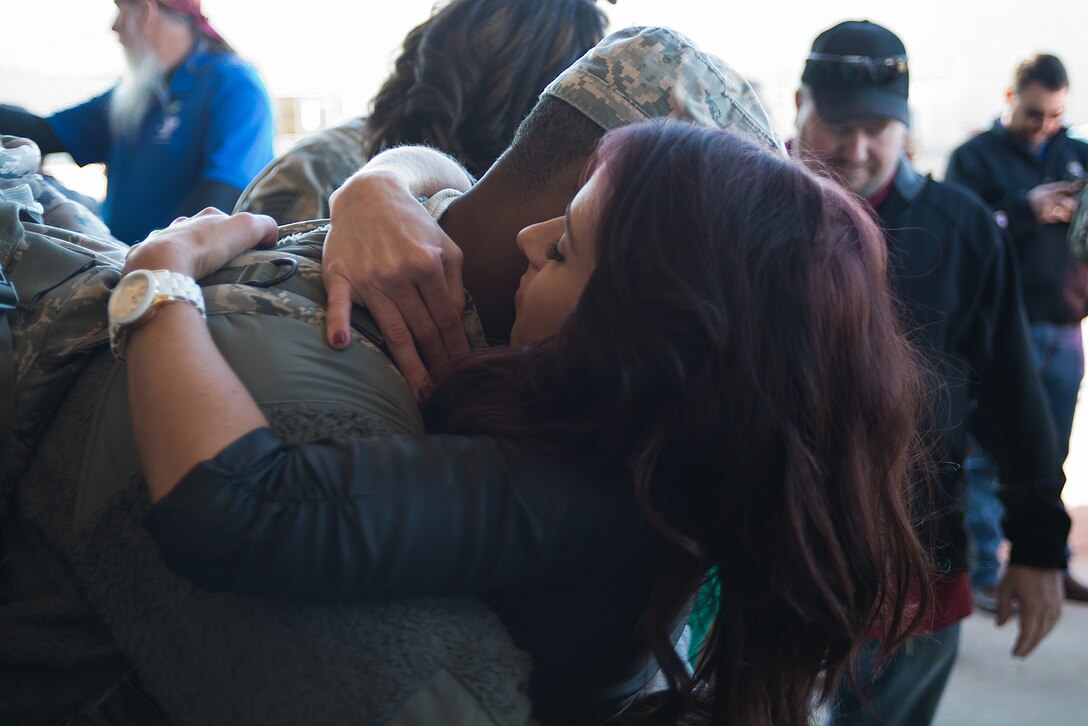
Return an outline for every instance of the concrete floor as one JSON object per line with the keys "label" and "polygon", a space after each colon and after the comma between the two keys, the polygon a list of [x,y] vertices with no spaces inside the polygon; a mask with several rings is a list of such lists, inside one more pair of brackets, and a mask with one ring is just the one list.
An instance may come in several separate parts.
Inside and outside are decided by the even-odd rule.
{"label": "concrete floor", "polygon": [[[1010,653],[1016,634],[1016,625],[1013,621],[998,630],[989,614],[978,612],[965,622],[959,658],[935,721],[935,726],[1017,726],[1088,725],[1088,604],[1066,603],[1061,622],[1027,659],[1013,659]],[[1073,508],[1074,530],[1071,542],[1075,553],[1071,569],[1082,581],[1088,583],[1088,506]]]}
{"label": "concrete floor", "polygon": [[965,621],[960,655],[935,721],[935,726],[1025,726],[1061,724],[1088,724],[1088,605],[1071,604],[1065,609],[1062,620],[1053,632],[1027,659],[1017,660],[1009,655],[1015,636],[1015,625],[1010,623],[1000,629],[996,628],[991,617],[977,613]]}

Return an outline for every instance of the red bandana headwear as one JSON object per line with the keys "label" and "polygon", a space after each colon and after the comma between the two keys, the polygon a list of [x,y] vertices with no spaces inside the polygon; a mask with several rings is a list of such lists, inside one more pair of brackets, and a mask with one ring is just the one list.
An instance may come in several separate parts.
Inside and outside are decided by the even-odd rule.
{"label": "red bandana headwear", "polygon": [[194,28],[201,33],[211,39],[226,45],[226,41],[212,27],[207,19],[203,14],[200,5],[200,0],[156,0],[160,5],[167,9],[190,18]]}

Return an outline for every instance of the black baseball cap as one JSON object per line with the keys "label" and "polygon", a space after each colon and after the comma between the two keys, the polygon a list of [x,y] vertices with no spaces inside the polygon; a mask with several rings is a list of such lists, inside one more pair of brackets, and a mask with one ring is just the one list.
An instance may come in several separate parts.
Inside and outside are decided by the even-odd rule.
{"label": "black baseball cap", "polygon": [[823,32],[815,39],[802,76],[802,83],[811,88],[817,108],[824,119],[833,122],[843,122],[865,117],[893,118],[909,125],[908,97],[909,85],[908,57],[902,41],[888,29],[866,20],[843,22]]}

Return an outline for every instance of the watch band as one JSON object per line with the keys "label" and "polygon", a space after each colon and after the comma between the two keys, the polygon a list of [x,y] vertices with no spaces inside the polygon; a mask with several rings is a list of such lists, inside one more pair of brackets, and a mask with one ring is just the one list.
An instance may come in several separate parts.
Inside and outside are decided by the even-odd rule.
{"label": "watch band", "polygon": [[193,277],[179,273],[165,270],[153,271],[157,284],[156,297],[153,303],[153,308],[169,302],[186,302],[195,306],[201,313],[202,317],[206,319],[206,309],[202,289]]}
{"label": "watch band", "polygon": [[[153,296],[148,309],[136,320],[121,324],[111,319],[109,323],[109,333],[112,353],[120,361],[125,361],[124,346],[128,331],[142,325],[152,318],[157,310],[165,304],[176,302],[188,303],[196,308],[201,314],[202,318],[206,320],[206,311],[202,289],[192,277],[168,270],[155,270],[151,271],[137,271],[132,274],[148,275],[153,282],[153,289],[149,289],[147,294]],[[125,279],[121,280],[115,290],[120,288]]]}

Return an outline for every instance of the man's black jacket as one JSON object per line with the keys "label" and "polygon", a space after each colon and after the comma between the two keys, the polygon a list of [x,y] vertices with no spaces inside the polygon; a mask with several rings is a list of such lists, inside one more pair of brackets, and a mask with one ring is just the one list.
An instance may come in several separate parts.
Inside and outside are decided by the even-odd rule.
{"label": "man's black jacket", "polygon": [[1040,159],[1024,142],[1009,132],[998,121],[991,129],[968,141],[954,151],[950,159],[946,176],[948,181],[963,185],[981,197],[994,212],[1004,212],[1013,241],[1020,269],[1025,307],[1030,322],[1071,323],[1079,321],[1088,310],[1073,310],[1062,294],[1072,262],[1067,239],[1068,224],[1037,225],[1027,200],[1027,191],[1040,184],[1064,180],[1088,172],[1088,144],[1069,138],[1065,128],[1051,139],[1044,158]]}
{"label": "man's black jacket", "polygon": [[[930,361],[937,375],[931,424],[935,434],[938,465],[934,498],[938,566],[952,570],[966,569],[965,488],[962,465],[968,427],[996,457],[1004,488],[1000,495],[1007,508],[1003,529],[1013,544],[1013,563],[1048,568],[1063,567],[1069,520],[1059,497],[1064,480],[1058,459],[1054,427],[1035,365],[1011,254],[985,206],[969,192],[922,177],[903,160],[890,193],[877,210],[886,233],[893,288],[899,296],[910,337]],[[923,525],[923,536],[929,535],[932,522]]]}

